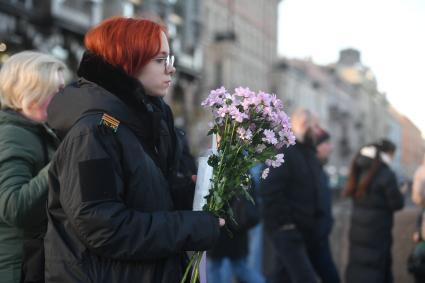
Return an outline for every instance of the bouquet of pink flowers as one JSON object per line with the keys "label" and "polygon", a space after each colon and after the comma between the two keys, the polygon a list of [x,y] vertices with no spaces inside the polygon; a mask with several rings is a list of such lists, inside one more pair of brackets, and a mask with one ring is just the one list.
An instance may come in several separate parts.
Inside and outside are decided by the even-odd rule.
{"label": "bouquet of pink flowers", "polygon": [[[247,88],[238,87],[231,95],[223,86],[221,88],[211,91],[207,99],[201,103],[203,107],[212,109],[213,119],[208,135],[217,135],[217,150],[210,155],[207,162],[212,169],[212,176],[208,180],[208,189],[202,207],[203,211],[208,211],[221,218],[233,219],[229,204],[231,199],[238,196],[244,196],[252,201],[248,189],[251,184],[250,168],[259,163],[263,163],[267,166],[262,173],[262,179],[266,178],[271,167],[279,167],[284,161],[284,155],[279,153],[280,149],[295,144],[295,137],[292,132],[289,118],[283,110],[283,104],[275,95],[262,92],[255,93]],[[181,282],[185,282],[190,269],[194,266],[191,281],[196,283],[199,273],[199,266],[203,252],[194,252]]]}

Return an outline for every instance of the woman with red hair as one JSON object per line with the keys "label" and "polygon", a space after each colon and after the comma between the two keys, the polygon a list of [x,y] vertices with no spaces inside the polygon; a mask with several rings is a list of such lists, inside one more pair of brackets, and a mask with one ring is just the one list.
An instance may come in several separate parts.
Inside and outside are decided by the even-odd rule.
{"label": "woman with red hair", "polygon": [[207,212],[191,212],[194,185],[191,176],[181,176],[176,173],[184,171],[179,167],[182,150],[181,140],[176,136],[171,110],[162,99],[167,93],[175,70],[164,27],[149,20],[115,17],[101,23],[86,34],[85,43],[87,50],[83,57],[78,70],[79,81],[69,86],[51,102],[49,109],[49,124],[63,140],[52,163],[49,177],[50,187],[48,205],[48,228],[45,240],[46,266],[46,282],[179,282],[187,262],[185,251],[210,249],[219,236],[219,220]]}

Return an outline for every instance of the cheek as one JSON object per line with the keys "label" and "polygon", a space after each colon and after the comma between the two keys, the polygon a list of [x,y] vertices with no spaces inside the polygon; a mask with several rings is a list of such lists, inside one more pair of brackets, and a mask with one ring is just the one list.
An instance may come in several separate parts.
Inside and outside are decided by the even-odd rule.
{"label": "cheek", "polygon": [[53,95],[51,96],[44,101],[41,106],[40,106],[43,112],[47,112],[47,109],[50,103],[53,98]]}
{"label": "cheek", "polygon": [[47,110],[50,103],[53,98],[53,96],[51,96],[48,98],[40,104],[38,108],[39,108],[39,115],[41,119],[46,120],[47,118]]}
{"label": "cheek", "polygon": [[162,96],[166,95],[167,88],[161,80],[160,76],[152,76],[148,77],[144,77],[141,81],[148,95],[155,96]]}
{"label": "cheek", "polygon": [[152,76],[151,72],[146,71],[139,77],[139,81],[143,84],[145,85],[145,84],[149,83],[149,80],[150,82]]}
{"label": "cheek", "polygon": [[143,84],[145,88],[151,88],[158,84],[159,78],[159,76],[151,72],[145,72],[139,79],[139,81]]}
{"label": "cheek", "polygon": [[151,92],[151,93],[156,91],[157,90],[159,85],[158,83],[158,79],[154,77],[153,77],[149,79],[148,79],[144,82],[142,82],[143,86],[144,86],[146,91]]}

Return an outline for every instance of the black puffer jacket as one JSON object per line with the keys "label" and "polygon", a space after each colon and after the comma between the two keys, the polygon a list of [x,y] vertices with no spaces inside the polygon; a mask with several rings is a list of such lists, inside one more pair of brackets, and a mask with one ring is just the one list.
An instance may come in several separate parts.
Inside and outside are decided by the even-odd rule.
{"label": "black puffer jacket", "polygon": [[[219,237],[218,220],[209,213],[175,210],[182,205],[176,202],[174,198],[185,182],[179,182],[179,187],[174,186],[181,147],[175,136],[170,109],[160,100],[148,99],[144,94],[142,84],[93,55],[85,54],[78,73],[82,78],[75,84],[67,87],[62,94],[56,96],[49,109],[49,123],[64,139],[53,161],[49,175],[50,188],[48,202],[48,226],[45,242],[46,264],[46,282],[180,282],[185,265],[186,255],[184,251],[209,249]],[[116,131],[102,123],[103,112],[120,121]]]}
{"label": "black puffer jacket", "polygon": [[[398,188],[395,175],[391,169],[386,165],[383,162],[375,177],[367,189],[366,194],[362,197],[358,198],[354,198],[349,237],[350,244],[349,253],[349,262],[346,274],[346,282],[351,283],[386,282],[392,282],[391,263],[392,259],[391,255],[392,237],[393,215],[395,211],[403,208],[403,198]],[[366,157],[360,156],[357,162],[363,172],[367,172],[371,166],[373,160]]]}
{"label": "black puffer jacket", "polygon": [[271,170],[269,175],[265,180],[261,182],[260,188],[263,202],[263,213],[265,229],[272,233],[280,229],[286,225],[295,225],[298,230],[304,235],[315,238],[319,232],[319,224],[321,217],[324,217],[324,208],[325,204],[322,203],[323,198],[319,195],[321,192],[321,168],[316,156],[314,148],[300,142],[284,151],[286,161],[279,167]]}

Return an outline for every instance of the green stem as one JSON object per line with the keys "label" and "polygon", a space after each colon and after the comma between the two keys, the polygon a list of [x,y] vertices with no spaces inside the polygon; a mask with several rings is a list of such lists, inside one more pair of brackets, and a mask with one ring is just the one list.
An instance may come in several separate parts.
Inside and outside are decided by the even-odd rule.
{"label": "green stem", "polygon": [[[213,183],[217,185],[217,180],[220,180],[220,177],[224,168],[223,167],[223,162],[225,154],[227,150],[227,145],[226,138],[228,134],[229,126],[229,117],[227,116],[225,121],[225,125],[223,134],[221,137],[220,146],[218,147],[218,151],[221,155],[219,163],[219,167],[217,168],[216,172],[213,172]],[[214,195],[209,199],[208,206],[208,211],[215,212],[218,210],[215,207]],[[214,190],[217,188],[213,188]]]}
{"label": "green stem", "polygon": [[185,283],[188,275],[190,271],[195,259],[197,254],[196,253],[192,255],[190,260],[187,266],[184,274],[182,279],[180,283]]}
{"label": "green stem", "polygon": [[241,145],[237,150],[237,151],[233,160],[231,164],[230,168],[233,168],[234,164],[238,158],[238,155],[240,151],[244,148],[244,145]]}
{"label": "green stem", "polygon": [[235,132],[236,123],[234,123],[233,126],[231,134],[230,142],[229,142],[231,146],[233,140],[233,136]]}
{"label": "green stem", "polygon": [[196,258],[194,265],[194,269],[192,274],[191,283],[196,283],[199,275],[199,266],[202,259],[202,253],[204,252],[200,251],[202,252],[196,252],[197,257]]}
{"label": "green stem", "polygon": [[[220,146],[218,149],[219,152],[221,152],[221,159],[219,164],[222,165],[224,156],[226,152],[227,147],[227,143],[225,139],[227,136],[228,135],[229,121],[228,117],[226,117],[225,128],[224,132],[222,138],[221,136]],[[219,166],[219,171],[220,173],[221,169]],[[223,147],[221,146],[224,145]]]}
{"label": "green stem", "polygon": [[[226,129],[225,132],[225,133],[221,140],[224,140],[229,134],[230,136],[230,140],[224,143],[225,145],[221,153],[221,157],[219,165],[221,166],[218,168],[217,179],[220,180],[222,176],[224,170],[223,161],[224,156],[229,147],[230,149],[231,147],[235,130],[236,124],[233,124],[233,126],[231,132],[232,133],[227,133]],[[226,119],[226,124],[225,129],[229,128],[228,125],[228,119]]]}
{"label": "green stem", "polygon": [[264,122],[262,122],[260,126],[258,127],[260,128],[256,129],[256,130],[252,138],[252,140],[257,136],[260,132],[261,131],[257,130],[261,128],[264,126]]}

